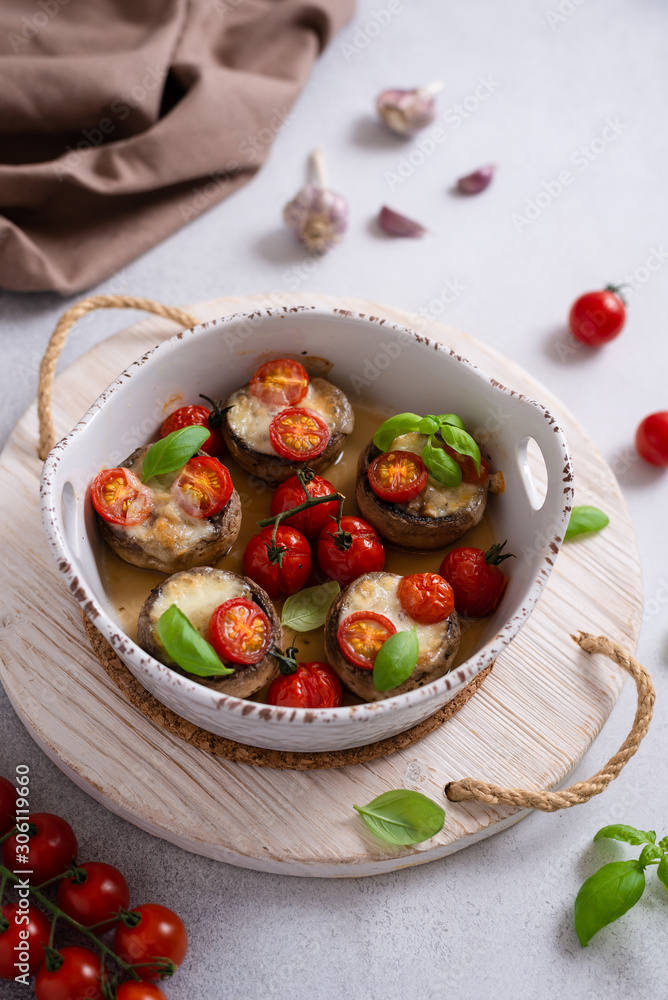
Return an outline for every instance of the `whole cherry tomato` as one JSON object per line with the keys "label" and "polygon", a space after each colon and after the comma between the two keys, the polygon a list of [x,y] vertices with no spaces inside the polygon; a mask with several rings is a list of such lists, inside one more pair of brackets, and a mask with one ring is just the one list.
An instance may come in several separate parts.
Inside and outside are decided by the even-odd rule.
{"label": "whole cherry tomato", "polygon": [[[336,492],[332,484],[320,476],[315,475],[304,487],[297,476],[291,477],[279,485],[272,497],[271,506],[271,514],[275,515],[296,507],[306,500],[306,490],[309,496],[314,498],[327,496]],[[322,503],[282,520],[280,524],[295,528],[310,540],[316,539],[324,526],[330,523],[330,517],[338,514],[338,500]]]}
{"label": "whole cherry tomato", "polygon": [[427,484],[428,472],[420,456],[410,452],[398,450],[379,455],[368,467],[368,477],[370,486],[379,498],[390,503],[407,503],[421,493]]}
{"label": "whole cherry tomato", "polygon": [[202,405],[191,405],[180,407],[169,415],[162,424],[160,431],[160,438],[163,438],[176,431],[189,426],[202,426],[207,428],[210,432],[209,436],[200,447],[203,452],[218,458],[223,454],[225,447],[219,427],[222,419],[220,408],[215,402],[213,411]]}
{"label": "whole cherry tomato", "polygon": [[117,923],[119,909],[129,907],[130,893],[126,880],[120,871],[112,865],[101,862],[89,862],[76,866],[75,872],[62,880],[58,885],[57,904],[67,915],[86,927],[101,924],[108,917],[112,917],[98,931],[103,933]]}
{"label": "whole cherry tomato", "polygon": [[170,492],[176,503],[186,514],[199,519],[209,518],[220,512],[229,501],[233,491],[233,483],[228,470],[218,459],[210,456],[195,456],[188,461],[172,485]]}
{"label": "whole cherry tomato", "polygon": [[598,347],[615,338],[622,330],[626,316],[625,303],[617,288],[611,285],[600,291],[586,293],[576,300],[571,309],[569,317],[569,324],[571,331],[576,338],[589,346]]}
{"label": "whole cherry tomato", "polygon": [[317,558],[320,569],[329,577],[344,587],[363,574],[382,570],[385,562],[385,551],[378,535],[372,526],[362,519],[354,516],[343,516],[341,520],[341,529],[338,531],[336,520],[332,518],[320,533],[317,544]]}
{"label": "whole cherry tomato", "polygon": [[269,435],[272,445],[279,456],[294,461],[308,461],[321,455],[327,447],[331,435],[327,424],[320,415],[309,409],[298,407],[292,407],[281,411],[272,419],[269,428]]}
{"label": "whole cherry tomato", "polygon": [[636,448],[641,457],[650,464],[661,467],[668,467],[668,411],[658,411],[645,418],[638,427],[636,434]]}
{"label": "whole cherry tomato", "polygon": [[4,777],[0,775],[0,836],[3,836],[11,830],[15,824],[14,818],[16,805],[17,791],[10,781]]}
{"label": "whole cherry tomato", "polygon": [[258,368],[252,377],[249,385],[250,393],[268,406],[275,407],[285,407],[294,406],[302,400],[307,393],[310,379],[307,372],[299,362],[289,359],[278,359],[264,364]]}
{"label": "whole cherry tomato", "polygon": [[493,545],[486,552],[480,549],[471,547],[462,547],[452,550],[443,560],[439,572],[452,587],[456,609],[459,614],[469,617],[481,617],[491,613],[497,606],[505,590],[508,581],[497,565],[505,559],[513,557],[510,553],[502,554],[505,543]]}
{"label": "whole cherry tomato", "polygon": [[115,996],[117,1000],[168,1000],[163,991],[154,983],[150,982],[130,980],[123,983],[117,988]]}
{"label": "whole cherry tomato", "polygon": [[154,501],[152,491],[142,483],[133,472],[125,468],[103,469],[96,477],[91,488],[91,498],[97,512],[106,522],[128,526],[140,524],[147,519],[154,507]]}
{"label": "whole cherry tomato", "polygon": [[27,965],[28,974],[33,975],[40,967],[44,961],[44,952],[42,944],[48,944],[51,924],[45,914],[33,904],[22,915],[18,904],[10,903],[2,906],[2,915],[9,923],[9,927],[4,931],[0,929],[0,978],[11,980],[26,970],[17,968],[17,963]]}
{"label": "whole cherry tomato", "polygon": [[337,639],[340,647],[346,658],[355,665],[364,669],[373,669],[376,657],[381,647],[388,638],[396,632],[394,624],[386,617],[379,613],[371,611],[358,611],[349,615],[340,623],[337,633]]}
{"label": "whole cherry tomato", "polygon": [[475,462],[472,457],[457,452],[448,445],[443,444],[442,447],[457,463],[462,471],[462,483],[474,485],[483,485],[489,477],[489,462],[481,455],[480,473],[478,473]]}
{"label": "whole cherry tomato", "polygon": [[[114,939],[114,951],[125,961],[138,966],[135,970],[140,977],[145,980],[158,979],[165,974],[165,969],[156,965],[156,959],[163,959],[178,967],[183,961],[186,954],[188,941],[185,926],[176,913],[166,907],[156,904],[144,904],[134,909],[122,919],[117,928]],[[132,922],[133,926],[127,926],[126,920]]]}
{"label": "whole cherry tomato", "polygon": [[311,552],[307,539],[299,532],[292,528],[278,525],[275,541],[271,540],[274,530],[272,526],[263,528],[259,533],[251,538],[246,547],[243,558],[244,573],[266,590],[270,597],[277,598],[295,593],[304,586],[311,572]]}
{"label": "whole cherry tomato", "polygon": [[398,596],[402,607],[411,618],[421,624],[432,624],[443,621],[451,615],[455,607],[455,600],[452,588],[448,582],[440,575],[429,572],[404,576],[398,584]]}
{"label": "whole cherry tomato", "polygon": [[262,609],[255,602],[239,597],[228,600],[215,609],[209,621],[208,634],[209,641],[222,660],[246,665],[259,663],[265,656],[273,638],[273,630],[270,620]]}
{"label": "whole cherry tomato", "polygon": [[77,946],[67,946],[59,949],[59,953],[62,958],[62,963],[56,971],[49,971],[45,964],[38,971],[34,986],[36,1000],[98,1000],[102,1000],[101,979],[102,964],[100,956],[88,948]]}
{"label": "whole cherry tomato", "polygon": [[299,663],[296,673],[278,676],[271,684],[267,696],[268,704],[289,708],[332,708],[341,705],[342,690],[339,678],[328,664],[320,662]]}
{"label": "whole cherry tomato", "polygon": [[[5,866],[13,870],[28,870],[31,884],[35,886],[62,874],[75,859],[78,847],[76,837],[70,825],[62,818],[50,813],[37,813],[28,816],[29,834],[28,844],[19,844],[16,838],[19,834],[12,835],[3,843],[3,859]],[[28,865],[20,860],[27,856]]]}

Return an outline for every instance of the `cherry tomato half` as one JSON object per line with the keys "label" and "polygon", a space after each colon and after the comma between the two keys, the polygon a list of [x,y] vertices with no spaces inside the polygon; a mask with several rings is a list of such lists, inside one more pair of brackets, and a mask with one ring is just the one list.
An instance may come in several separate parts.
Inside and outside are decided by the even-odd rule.
{"label": "cherry tomato half", "polygon": [[426,572],[418,574],[411,574],[402,578],[398,586],[398,596],[403,609],[412,619],[421,624],[432,624],[443,621],[451,615],[455,607],[454,593],[449,583],[440,575],[433,573]]}
{"label": "cherry tomato half", "polygon": [[[330,518],[338,513],[338,501],[322,503],[282,520],[281,524],[295,528],[310,540],[316,539],[324,526],[330,523]],[[271,514],[275,515],[297,506],[306,500],[306,494],[297,476],[293,476],[279,485],[271,500]],[[310,497],[322,497],[336,492],[332,484],[316,474],[305,486]]]}
{"label": "cherry tomato half", "polygon": [[[2,855],[5,866],[13,870],[30,869],[30,883],[35,886],[62,874],[75,859],[78,847],[76,837],[70,824],[60,817],[49,813],[36,813],[28,816],[28,823],[35,827],[37,832],[29,835],[27,844],[19,844],[15,833],[4,842]],[[29,864],[22,863],[21,859],[28,856]],[[27,846],[27,851],[22,849]]]}
{"label": "cherry tomato half", "polygon": [[130,899],[128,884],[120,871],[112,865],[101,862],[89,862],[77,866],[77,875],[64,878],[58,885],[57,904],[67,915],[86,927],[101,924],[106,918],[110,918],[99,930],[99,934],[111,928],[117,921],[119,909],[127,909]]}
{"label": "cherry tomato half", "polygon": [[606,290],[587,293],[576,300],[571,309],[569,317],[569,325],[572,333],[580,341],[590,346],[598,347],[615,338],[621,331],[624,325],[626,314],[624,301],[611,285]]}
{"label": "cherry tomato half", "polygon": [[290,460],[307,461],[317,457],[324,452],[330,440],[330,434],[327,424],[318,414],[305,408],[291,407],[280,412],[271,420],[269,434],[272,445],[279,456]]}
{"label": "cherry tomato half", "polygon": [[298,670],[294,674],[278,676],[271,684],[267,696],[268,704],[289,708],[332,708],[341,705],[342,690],[340,680],[328,664],[320,662],[299,663]]}
{"label": "cherry tomato half", "polygon": [[27,964],[30,976],[34,974],[44,962],[44,952],[42,944],[48,944],[51,924],[45,914],[32,904],[27,912],[27,924],[24,910],[22,915],[18,904],[10,903],[2,906],[2,914],[9,922],[9,927],[4,931],[0,931],[0,979],[14,980],[19,973],[15,963]]}
{"label": "cherry tomato half", "polygon": [[168,1000],[165,994],[155,983],[149,982],[139,982],[130,980],[123,983],[117,988],[115,996],[117,1000]]}
{"label": "cherry tomato half", "polygon": [[310,576],[312,563],[311,552],[307,539],[295,529],[280,524],[276,532],[276,541],[272,543],[273,526],[266,527],[250,539],[244,552],[243,561],[244,573],[266,590],[270,597],[276,598],[293,594],[302,588]]}
{"label": "cherry tomato half", "polygon": [[337,633],[337,639],[340,647],[346,658],[353,664],[364,669],[373,669],[375,659],[383,643],[397,631],[391,620],[381,614],[371,611],[358,611],[346,617],[339,626]]}
{"label": "cherry tomato half", "polygon": [[195,456],[189,460],[171,487],[171,494],[178,506],[188,515],[200,519],[210,518],[221,511],[229,501],[233,491],[233,483],[227,468],[212,456]]}
{"label": "cherry tomato half", "polygon": [[273,407],[284,407],[293,406],[300,402],[307,394],[309,383],[309,376],[305,369],[299,362],[289,359],[278,359],[260,366],[251,378],[249,386],[251,394],[267,405]]}
{"label": "cherry tomato half", "polygon": [[493,560],[505,558],[497,556],[499,546],[493,546],[486,552],[474,547],[461,547],[453,550],[443,559],[439,572],[452,587],[457,613],[469,617],[481,617],[491,613],[497,606],[506,588],[508,580]]}
{"label": "cherry tomato half", "polygon": [[170,414],[163,423],[160,430],[160,438],[163,438],[176,431],[189,426],[202,426],[207,428],[210,432],[209,436],[200,447],[202,451],[215,457],[220,457],[224,451],[224,444],[219,427],[211,427],[210,420],[213,412],[203,405],[187,405],[179,408]]}
{"label": "cherry tomato half", "polygon": [[92,502],[98,514],[107,522],[127,526],[140,524],[147,519],[154,507],[153,493],[148,489],[131,470],[123,468],[103,469],[96,477],[91,488]]}
{"label": "cherry tomato half", "polygon": [[658,411],[645,418],[638,427],[636,434],[636,448],[641,457],[650,464],[661,467],[668,467],[668,411]]}
{"label": "cherry tomato half", "polygon": [[36,1000],[70,1000],[82,998],[89,1000],[102,1000],[103,996],[100,981],[102,967],[100,956],[88,948],[77,946],[69,946],[58,949],[63,961],[61,967],[51,973],[44,964],[38,971],[34,986]]}
{"label": "cherry tomato half", "polygon": [[140,919],[135,926],[127,926],[122,922],[118,925],[114,938],[114,951],[125,961],[138,966],[135,970],[142,980],[160,979],[164,972],[154,964],[158,958],[166,959],[176,967],[180,966],[186,955],[188,941],[186,929],[178,915],[168,908],[157,904],[144,904],[130,911],[131,917]]}
{"label": "cherry tomato half", "polygon": [[427,483],[428,472],[421,458],[416,454],[406,451],[392,451],[377,457],[369,466],[368,471],[369,483],[372,489],[381,499],[391,503],[407,503],[422,492]]}
{"label": "cherry tomato half", "polygon": [[385,550],[375,529],[363,519],[353,516],[344,516],[341,520],[341,528],[342,534],[338,532],[336,521],[332,518],[329,525],[325,526],[318,537],[317,548],[317,558],[319,567],[328,577],[337,582],[343,587],[365,573],[382,570],[385,563]]}
{"label": "cherry tomato half", "polygon": [[273,631],[270,619],[256,603],[241,597],[227,600],[215,609],[209,622],[208,635],[209,641],[222,660],[245,665],[258,663],[264,658],[273,638]]}
{"label": "cherry tomato half", "polygon": [[17,792],[15,788],[8,779],[0,775],[0,836],[3,836],[11,830],[15,824],[15,815]]}

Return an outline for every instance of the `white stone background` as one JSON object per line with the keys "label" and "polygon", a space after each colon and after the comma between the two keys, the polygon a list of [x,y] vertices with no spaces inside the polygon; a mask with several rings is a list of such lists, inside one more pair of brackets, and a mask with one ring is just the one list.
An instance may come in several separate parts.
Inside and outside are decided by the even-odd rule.
{"label": "white stone background", "polygon": [[[659,702],[648,740],[617,782],[591,804],[554,815],[533,814],[514,828],[440,862],[368,880],[321,881],[254,873],[186,854],[116,818],[78,789],[38,750],[0,693],[1,771],[11,775],[16,764],[29,763],[40,811],[66,812],[74,820],[84,859],[104,859],[124,869],[135,901],[158,901],[179,911],[190,932],[190,951],[180,972],[164,988],[171,1000],[352,997],[360,1000],[513,997],[588,1000],[634,996],[666,997],[668,896],[652,874],[645,899],[582,951],[573,932],[572,906],[578,887],[600,864],[630,855],[622,845],[591,843],[596,829],[612,821],[668,832],[666,679],[668,578],[665,508],[668,476],[628,457],[636,425],[645,414],[666,407],[668,267],[642,271],[647,258],[667,241],[665,185],[668,8],[658,0],[516,0],[455,3],[442,0],[404,0],[382,31],[367,28],[385,0],[361,0],[355,20],[331,43],[276,142],[264,171],[243,190],[196,220],[92,291],[122,291],[180,305],[224,295],[294,288],[294,270],[305,258],[281,231],[280,208],[301,184],[305,156],[317,144],[326,151],[333,185],[350,197],[352,223],[344,244],[301,280],[300,290],[366,297],[417,311],[427,308],[523,365],[569,405],[618,473],[638,534],[646,591],[646,612],[638,654],[654,673]],[[411,176],[391,191],[385,177],[410,150],[379,131],[372,118],[374,96],[385,87],[419,84],[442,78],[441,112],[473,95],[481,77],[494,80],[493,93],[456,128],[452,114],[444,127],[446,139]],[[2,294],[2,441],[34,397],[39,358],[59,314],[72,302],[51,294]],[[577,295],[629,274],[635,284],[624,334],[602,351],[563,352],[567,311]],[[623,740],[633,715],[634,695],[628,684],[601,736],[576,775],[582,779],[602,764]],[[384,202],[422,221],[434,234],[421,242],[389,241],[375,233],[372,218]],[[89,316],[75,329],[64,355],[65,364],[133,319],[132,313]],[[511,219],[566,168],[575,180],[519,233]],[[457,177],[489,161],[500,167],[492,186],[477,199],[456,198],[449,190]],[[607,119],[622,123],[619,136],[596,155]],[[19,1000],[29,994],[23,986],[1,985],[3,1000]],[[448,281],[461,289],[448,304],[438,301]],[[595,157],[582,170],[581,148]]]}

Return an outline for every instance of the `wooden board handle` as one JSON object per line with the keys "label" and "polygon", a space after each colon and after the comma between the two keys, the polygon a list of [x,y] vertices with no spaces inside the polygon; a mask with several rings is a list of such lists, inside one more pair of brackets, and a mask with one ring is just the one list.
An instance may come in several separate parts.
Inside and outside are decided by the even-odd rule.
{"label": "wooden board handle", "polygon": [[44,460],[55,443],[55,433],[52,412],[52,398],[53,384],[57,362],[64,346],[70,329],[83,315],[100,308],[130,308],[150,312],[174,321],[183,329],[189,328],[198,324],[199,320],[188,313],[176,307],[166,306],[150,299],[119,295],[102,294],[86,298],[69,308],[61,317],[51,337],[40,366],[37,401],[39,428],[38,456]]}
{"label": "wooden board handle", "polygon": [[503,787],[470,778],[448,782],[444,787],[445,796],[451,801],[476,801],[494,805],[501,804],[550,812],[584,803],[604,790],[619,774],[627,762],[636,752],[649,727],[655,700],[655,691],[648,671],[618,644],[603,636],[595,636],[582,632],[571,637],[583,650],[590,654],[601,653],[620,666],[634,679],[637,689],[637,707],[632,728],[620,750],[592,778],[556,792],[535,791]]}

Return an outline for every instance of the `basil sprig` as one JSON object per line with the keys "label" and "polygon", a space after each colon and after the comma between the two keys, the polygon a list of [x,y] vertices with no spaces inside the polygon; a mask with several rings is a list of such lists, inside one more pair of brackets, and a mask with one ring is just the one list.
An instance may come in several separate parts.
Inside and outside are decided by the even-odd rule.
{"label": "basil sprig", "polygon": [[397,687],[410,677],[414,670],[419,656],[419,642],[415,626],[409,631],[399,631],[390,636],[382,645],[374,661],[373,674],[373,682],[376,690],[383,692]]}
{"label": "basil sprig", "polygon": [[609,524],[609,517],[602,511],[596,507],[585,505],[573,507],[567,529],[563,541],[567,541],[582,534],[588,533],[601,530]]}
{"label": "basil sprig", "polygon": [[382,840],[393,845],[409,845],[419,843],[436,835],[443,827],[445,819],[445,811],[436,802],[419,792],[405,789],[396,789],[381,794],[365,806],[361,807],[354,804],[353,808],[358,811],[369,830]]}
{"label": "basil sprig", "polygon": [[281,620],[282,625],[300,633],[305,633],[324,625],[330,607],[340,591],[340,585],[334,580],[321,585],[307,588],[288,597],[283,606]]}
{"label": "basil sprig", "polygon": [[406,413],[398,414],[390,418],[383,423],[376,432],[373,439],[374,444],[385,454],[396,437],[406,433],[414,432],[418,432],[422,418],[418,415],[413,413],[408,412]]}
{"label": "basil sprig", "polygon": [[462,480],[462,472],[459,464],[438,445],[444,443],[461,455],[472,457],[479,475],[481,466],[481,457],[479,447],[471,435],[466,432],[463,420],[456,414],[430,414],[424,417],[411,413],[402,413],[391,417],[380,426],[373,439],[375,445],[383,452],[387,452],[396,436],[412,432],[427,435],[428,439],[421,456],[424,463],[432,477],[442,484],[450,486],[458,486]]}
{"label": "basil sprig", "polygon": [[198,451],[209,436],[210,432],[207,428],[198,425],[183,428],[173,432],[153,444],[147,453],[143,461],[142,472],[142,482],[146,483],[152,477],[166,474],[180,469]]}
{"label": "basil sprig", "polygon": [[169,658],[185,671],[201,676],[226,676],[235,672],[224,665],[211,645],[203,638],[176,604],[172,604],[160,617],[157,624],[157,629],[160,640]]}

